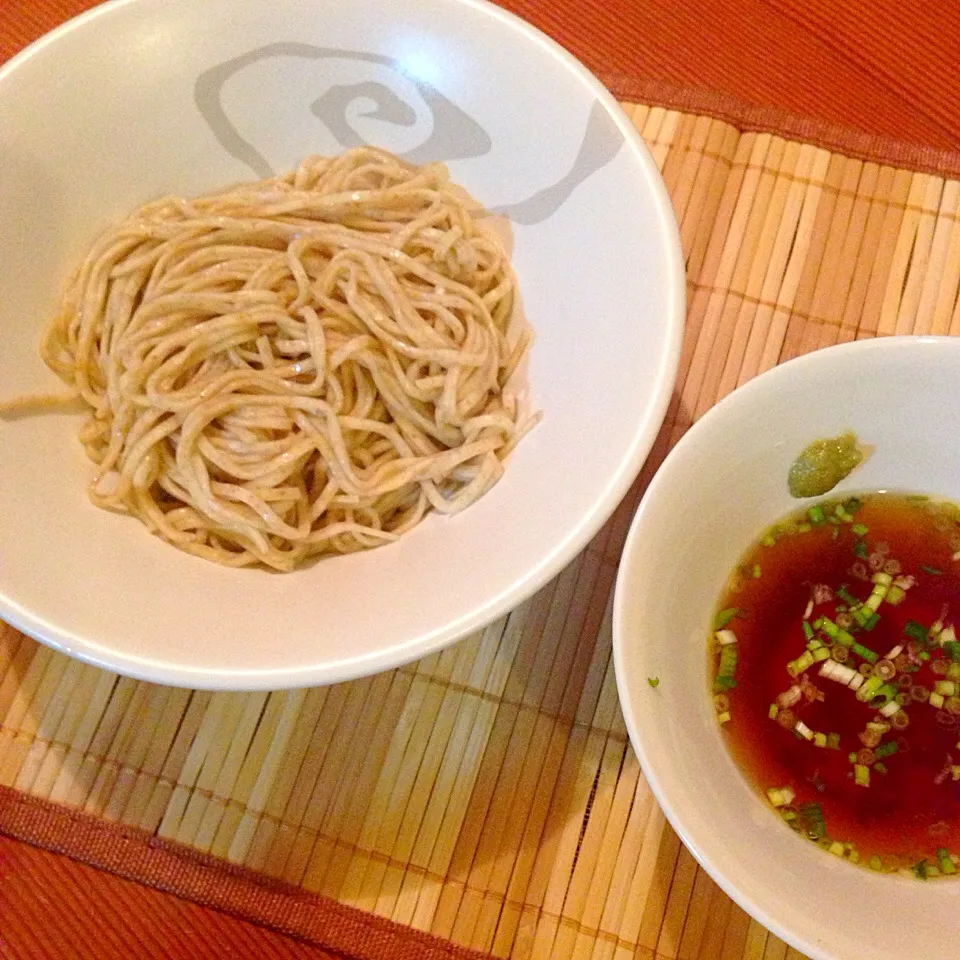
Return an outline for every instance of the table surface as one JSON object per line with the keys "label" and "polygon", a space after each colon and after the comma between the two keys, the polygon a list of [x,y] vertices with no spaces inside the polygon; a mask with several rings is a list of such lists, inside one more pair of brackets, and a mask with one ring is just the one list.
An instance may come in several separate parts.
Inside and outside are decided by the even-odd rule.
{"label": "table surface", "polygon": [[[713,105],[715,116],[787,130],[810,130],[803,124],[812,120],[824,143],[853,131],[894,152],[906,144],[919,167],[960,150],[960,72],[955,70],[956,37],[960,35],[960,12],[952,2],[923,3],[876,0],[868,5],[839,5],[829,0],[805,3],[774,0],[611,0],[604,2],[508,0],[503,4],[557,37],[588,63],[621,98],[644,93],[676,104]],[[121,956],[134,945],[139,956],[162,956],[175,943],[178,951],[197,957],[253,952],[266,957],[334,957],[316,947],[0,835],[0,916],[13,919],[0,924],[0,957],[81,956],[80,942],[97,943],[95,956]],[[93,5],[89,0],[4,0],[0,31],[0,61],[70,15]]]}

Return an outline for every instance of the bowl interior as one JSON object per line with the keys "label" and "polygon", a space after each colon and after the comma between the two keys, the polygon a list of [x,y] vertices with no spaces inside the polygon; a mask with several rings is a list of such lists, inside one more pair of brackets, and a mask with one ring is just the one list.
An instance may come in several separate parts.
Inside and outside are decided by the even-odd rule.
{"label": "bowl interior", "polygon": [[676,369],[683,312],[682,262],[672,211],[656,166],[627,118],[597,82],[562,49],[500,8],[471,0],[317,0],[118,0],[58,30],[0,70],[0,166],[0,328],[0,381],[4,397],[58,386],[36,355],[39,336],[67,274],[100,230],[138,204],[167,193],[192,194],[287,169],[306,153],[334,153],[367,141],[418,162],[442,159],[472,195],[509,218],[524,311],[537,336],[528,371],[531,403],[546,415],[512,457],[504,480],[474,507],[453,518],[432,517],[397,544],[281,576],[216,568],[149,537],[138,523],[92,508],[84,493],[92,473],[76,439],[79,417],[62,414],[0,422],[0,501],[17,507],[0,511],[0,615],[49,643],[112,669],[161,682],[210,687],[284,687],[346,679],[422,656],[507,611],[556,573],[607,517],[641,465],[663,416]]}
{"label": "bowl interior", "polygon": [[[734,766],[721,740],[708,693],[706,636],[722,586],[742,553],[765,527],[800,504],[788,495],[786,480],[789,465],[810,440],[851,430],[876,450],[835,492],[884,489],[928,492],[960,500],[960,451],[952,416],[960,379],[960,342],[927,338],[891,338],[830,348],[777,367],[728,397],[690,430],[664,463],[641,504],[625,550],[617,585],[614,644],[620,693],[630,735],[646,775],[678,833],[721,886],[748,911],[784,939],[814,957],[873,958],[950,956],[960,930],[960,885],[876,875],[833,858],[787,830]],[[654,675],[661,681],[655,690],[646,681]]]}

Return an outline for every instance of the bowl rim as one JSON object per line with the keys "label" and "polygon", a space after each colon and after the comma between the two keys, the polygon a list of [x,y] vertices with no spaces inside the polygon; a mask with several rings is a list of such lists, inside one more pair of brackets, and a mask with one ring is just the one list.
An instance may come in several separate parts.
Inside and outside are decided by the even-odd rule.
{"label": "bowl rim", "polygon": [[612,615],[612,650],[618,694],[629,739],[646,781],[665,816],[690,853],[711,878],[737,905],[784,942],[815,960],[835,960],[828,946],[782,924],[763,900],[740,886],[736,878],[721,872],[712,860],[700,833],[689,829],[682,812],[675,807],[666,793],[658,767],[652,763],[650,745],[655,737],[655,730],[641,730],[633,705],[635,684],[629,683],[624,619],[632,591],[630,561],[644,535],[662,491],[669,487],[673,464],[712,430],[715,422],[735,414],[737,409],[751,406],[755,393],[771,389],[769,385],[784,376],[795,377],[805,369],[821,365],[827,354],[831,357],[891,352],[907,349],[945,349],[960,354],[960,337],[946,335],[911,334],[882,336],[820,348],[769,368],[722,398],[692,425],[668,453],[643,495],[630,525],[622,552],[615,585]]}
{"label": "bowl rim", "polygon": [[[396,667],[439,651],[510,612],[556,576],[591,540],[624,497],[647,458],[666,415],[679,369],[686,310],[685,263],[676,216],[663,178],[647,144],[615,98],[586,67],[565,48],[525,20],[487,0],[445,0],[497,21],[503,28],[517,32],[523,40],[540,46],[599,100],[620,131],[651,205],[650,214],[660,233],[665,262],[662,293],[667,307],[662,316],[664,343],[651,384],[650,398],[614,473],[606,478],[592,507],[573,522],[566,537],[553,544],[525,574],[486,603],[402,643],[397,643],[341,661],[266,669],[213,671],[193,666],[186,667],[100,646],[93,637],[78,637],[47,622],[43,615],[21,607],[0,591],[0,616],[13,626],[40,641],[82,661],[138,679],[196,689],[271,690],[347,681]],[[0,92],[8,77],[69,34],[103,18],[115,17],[130,6],[158,6],[163,0],[115,0],[79,14],[35,40],[0,67]]]}

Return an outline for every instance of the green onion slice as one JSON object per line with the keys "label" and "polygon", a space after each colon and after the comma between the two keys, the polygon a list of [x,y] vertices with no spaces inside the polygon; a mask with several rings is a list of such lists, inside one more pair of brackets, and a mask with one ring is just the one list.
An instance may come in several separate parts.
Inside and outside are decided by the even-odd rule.
{"label": "green onion slice", "polygon": [[735,607],[733,608],[727,608],[719,612],[716,616],[714,622],[714,630],[720,630],[727,626],[734,617],[743,617],[743,611]]}

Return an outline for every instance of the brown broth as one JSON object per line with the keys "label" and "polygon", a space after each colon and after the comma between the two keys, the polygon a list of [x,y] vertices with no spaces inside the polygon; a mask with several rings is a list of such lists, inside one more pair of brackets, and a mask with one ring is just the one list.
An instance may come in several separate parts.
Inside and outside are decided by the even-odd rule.
{"label": "brown broth", "polygon": [[[841,735],[839,750],[818,747],[769,718],[770,705],[795,682],[785,665],[802,654],[808,642],[801,625],[813,584],[843,585],[862,602],[874,586],[851,575],[857,537],[850,522],[781,535],[772,546],[759,543],[746,553],[717,610],[736,607],[746,614],[729,622],[737,637],[736,687],[728,692],[731,718],[722,728],[731,753],[749,781],[761,791],[789,785],[795,792],[794,808],[806,803],[820,803],[828,839],[854,844],[861,864],[878,854],[885,869],[898,869],[926,859],[935,866],[938,847],[960,854],[960,783],[951,775],[938,785],[933,782],[948,761],[960,765],[960,729],[927,702],[905,705],[909,727],[883,736],[908,748],[881,759],[888,772],[871,771],[870,787],[855,785],[849,754],[864,748],[858,736],[878,712],[843,685],[819,675],[820,662],[803,674],[825,695],[822,702],[804,700],[792,709],[813,730]],[[900,605],[881,604],[875,629],[856,633],[856,639],[883,657],[891,649],[910,640],[902,631],[909,620],[930,626],[947,607],[945,623],[960,626],[960,562],[951,559],[960,544],[957,507],[895,495],[865,495],[853,521],[869,528],[861,539],[870,553],[885,542],[890,554],[916,582]],[[930,688],[938,678],[929,667],[937,659],[948,661],[939,645],[909,678]],[[821,613],[834,617],[839,598],[817,607],[811,622]],[[717,646],[711,642],[711,679],[717,671]],[[851,655],[846,665],[856,668],[863,660]],[[940,576],[924,571],[923,567],[941,570]]]}

